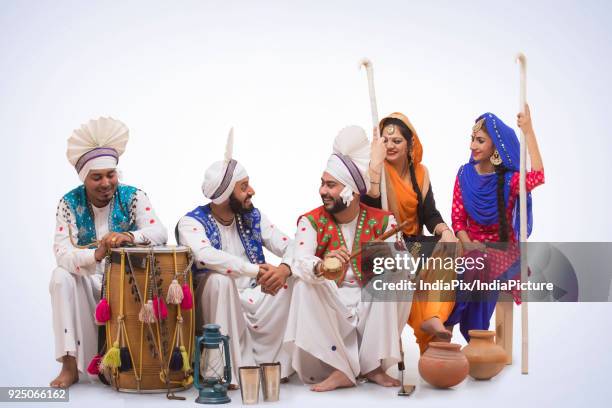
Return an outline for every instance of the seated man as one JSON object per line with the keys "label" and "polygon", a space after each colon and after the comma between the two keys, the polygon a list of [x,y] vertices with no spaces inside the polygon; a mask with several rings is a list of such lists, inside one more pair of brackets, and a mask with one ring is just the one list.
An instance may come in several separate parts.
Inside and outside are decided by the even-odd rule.
{"label": "seated man", "polygon": [[[292,285],[290,257],[291,240],[251,203],[255,192],[249,182],[249,178],[243,166],[231,158],[231,146],[226,152],[226,160],[216,162],[207,169],[202,187],[204,195],[212,201],[208,205],[197,207],[179,220],[177,228],[177,242],[191,248],[194,255],[194,274],[197,285],[195,296],[197,327],[210,323],[220,324],[222,333],[230,336],[230,350],[232,362],[232,384],[230,389],[235,389],[238,382],[238,367],[280,361],[282,377],[286,377],[292,372],[288,354],[282,352],[281,347],[291,295]],[[263,251],[264,247],[284,260],[278,267],[266,263]],[[228,147],[233,144],[233,136],[230,132]]]}
{"label": "seated man", "polygon": [[[323,202],[322,206],[303,215],[298,220],[292,269],[296,277],[284,345],[291,354],[294,368],[304,383],[315,383],[310,389],[314,391],[329,391],[337,388],[354,386],[359,375],[382,386],[400,386],[399,382],[386,374],[386,370],[400,359],[400,336],[410,311],[410,302],[398,302],[362,300],[362,289],[371,289],[372,270],[363,269],[360,257],[349,260],[349,244],[354,252],[364,243],[377,238],[394,227],[395,221],[391,213],[360,204],[359,193],[364,194],[369,184],[366,173],[369,160],[368,140],[363,129],[353,126],[342,130],[335,139],[334,151],[321,178],[320,194]],[[344,274],[334,282],[321,277],[323,260],[328,257],[335,257],[343,263]],[[394,242],[396,237],[390,237],[387,242]]]}
{"label": "seated man", "polygon": [[155,214],[146,194],[134,187],[120,184],[116,168],[119,156],[124,152],[128,139],[128,128],[121,122],[107,117],[89,121],[74,132],[68,140],[67,157],[75,168],[83,184],[69,192],[60,200],[57,211],[54,245],[57,266],[53,272],[49,288],[51,296],[56,359],[62,363],[60,374],[49,384],[54,387],[66,388],[77,381],[98,349],[98,332],[94,319],[94,311],[99,298],[106,253],[111,248],[118,247],[124,243],[141,243],[162,244],[167,241],[167,231]]}

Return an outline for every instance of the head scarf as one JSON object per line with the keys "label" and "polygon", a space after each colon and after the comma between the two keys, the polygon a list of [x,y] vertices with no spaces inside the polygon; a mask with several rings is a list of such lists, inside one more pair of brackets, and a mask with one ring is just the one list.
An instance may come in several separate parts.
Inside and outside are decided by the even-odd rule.
{"label": "head scarf", "polygon": [[[477,162],[470,156],[469,162],[460,168],[458,175],[464,203],[467,212],[476,222],[482,225],[493,225],[499,222],[497,202],[497,174],[478,174],[474,166]],[[475,123],[484,118],[483,125],[500,155],[503,165],[507,171],[504,176],[504,199],[506,208],[509,200],[511,179],[514,172],[518,172],[520,163],[520,143],[514,130],[508,126],[495,115],[491,113],[486,113],[476,118]],[[511,224],[517,239],[520,233],[520,225],[519,200],[516,200],[512,212]],[[527,233],[529,237],[533,225],[532,202],[531,193],[527,193]]]}
{"label": "head scarf", "polygon": [[[385,170],[388,207],[400,223],[408,220],[409,222],[403,227],[402,232],[407,235],[417,235],[421,233],[421,227],[418,217],[418,198],[417,194],[414,190],[411,180],[405,180],[401,176],[389,162],[385,161]],[[399,112],[395,112],[382,119],[379,125],[381,136],[383,131],[383,125],[386,120],[391,118],[399,120],[406,125],[412,134],[412,139],[407,141],[411,145],[410,158],[413,164],[418,185],[422,192],[425,173],[424,167],[421,163],[422,160],[423,150],[419,137],[414,127],[406,116]]]}
{"label": "head scarf", "polygon": [[226,144],[225,156],[224,160],[215,162],[206,170],[204,180],[202,184],[202,190],[204,195],[216,204],[222,203],[229,199],[237,181],[241,180],[248,177],[246,170],[242,165],[232,158],[233,150],[233,127],[230,131]]}
{"label": "head scarf", "polygon": [[358,126],[348,126],[341,130],[335,138],[333,148],[333,153],[328,160],[325,171],[335,178],[345,186],[340,195],[345,204],[349,205],[353,199],[353,193],[365,194],[369,188],[369,177],[367,173],[370,157],[370,148],[368,139],[364,130]]}
{"label": "head scarf", "polygon": [[129,137],[129,131],[126,125],[120,121],[108,117],[101,117],[95,120],[91,120],[74,131],[67,141],[67,157],[69,161],[75,168],[81,181],[84,181],[90,170],[107,169],[116,169],[119,158],[125,150]]}

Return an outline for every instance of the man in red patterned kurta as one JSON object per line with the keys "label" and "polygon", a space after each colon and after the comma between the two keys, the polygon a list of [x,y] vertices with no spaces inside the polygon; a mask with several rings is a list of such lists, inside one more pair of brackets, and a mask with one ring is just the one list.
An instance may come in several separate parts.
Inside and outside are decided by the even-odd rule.
{"label": "man in red patterned kurta", "polygon": [[[367,170],[369,159],[369,143],[363,129],[355,126],[343,129],[335,139],[334,151],[321,178],[320,194],[324,205],[299,217],[292,270],[296,279],[284,345],[292,353],[293,367],[305,383],[313,383],[312,391],[329,391],[337,388],[354,386],[359,374],[382,386],[399,386],[399,382],[387,375],[385,371],[400,360],[400,337],[410,310],[410,302],[373,301],[366,293],[362,297],[362,289],[371,289],[372,272],[363,266],[359,257],[350,260],[350,253],[359,249],[363,243],[376,239],[395,226],[393,214],[359,204],[359,194],[364,194],[368,187]],[[342,263],[343,273],[335,282],[322,277],[322,261],[328,257],[337,258]],[[387,240],[395,242],[395,236]]]}

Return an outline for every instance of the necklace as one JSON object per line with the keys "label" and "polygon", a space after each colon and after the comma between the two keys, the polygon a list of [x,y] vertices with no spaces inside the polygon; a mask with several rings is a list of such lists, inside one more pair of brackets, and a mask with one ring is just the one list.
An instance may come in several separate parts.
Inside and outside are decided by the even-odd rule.
{"label": "necklace", "polygon": [[228,226],[232,224],[234,220],[234,218],[233,217],[228,220],[223,219],[223,218],[218,215],[211,209],[211,212],[216,220],[217,220],[222,224],[225,226]]}

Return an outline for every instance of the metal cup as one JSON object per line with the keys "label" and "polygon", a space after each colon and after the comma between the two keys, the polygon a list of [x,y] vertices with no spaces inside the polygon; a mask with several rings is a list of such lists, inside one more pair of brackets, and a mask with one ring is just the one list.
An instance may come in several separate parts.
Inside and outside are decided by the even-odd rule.
{"label": "metal cup", "polygon": [[244,405],[257,404],[259,400],[260,374],[260,367],[256,366],[244,366],[239,368],[239,379],[242,401]]}
{"label": "metal cup", "polygon": [[281,370],[281,365],[279,361],[274,363],[264,363],[260,365],[262,372],[262,388],[264,399],[264,401],[271,402],[278,401],[279,399],[280,388]]}

